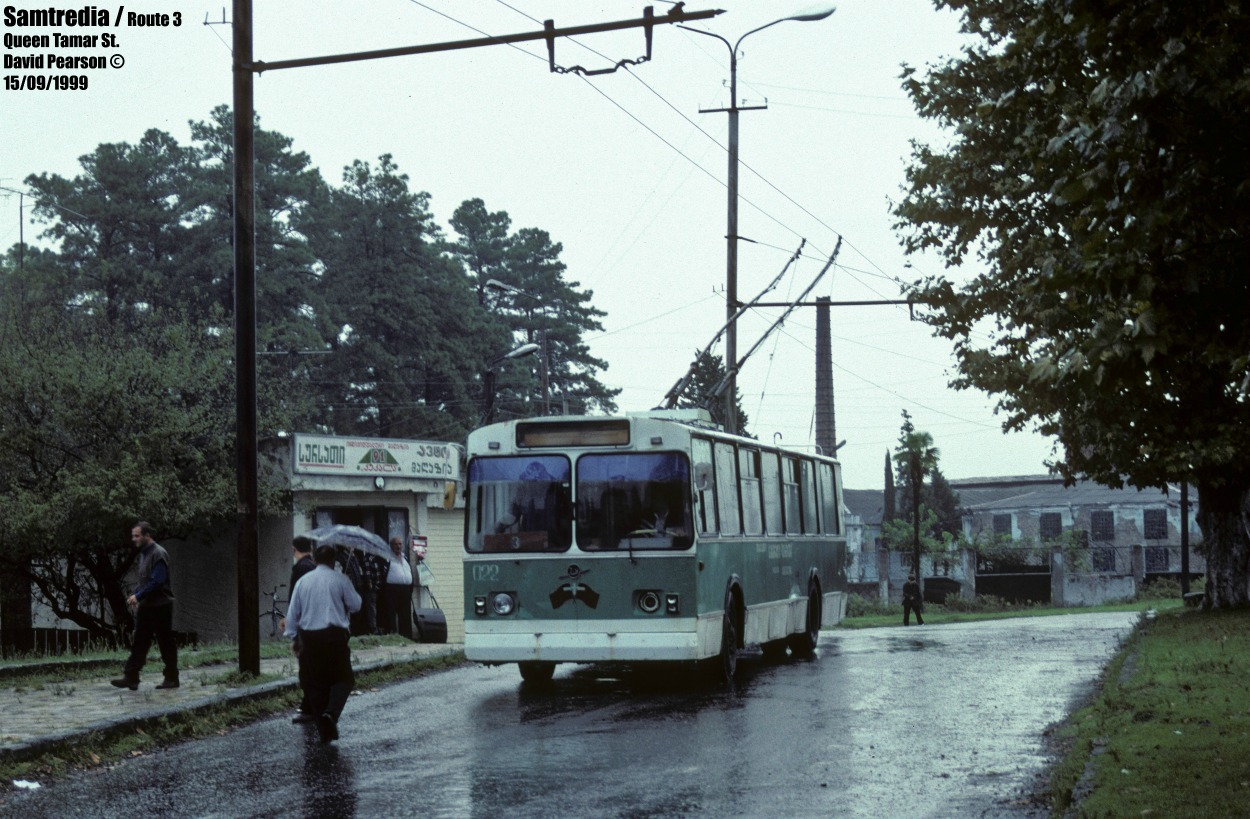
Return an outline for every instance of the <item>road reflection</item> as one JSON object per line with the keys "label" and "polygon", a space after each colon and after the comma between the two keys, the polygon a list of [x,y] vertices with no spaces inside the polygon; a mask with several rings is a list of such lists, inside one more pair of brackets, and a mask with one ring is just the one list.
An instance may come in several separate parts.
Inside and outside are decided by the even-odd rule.
{"label": "road reflection", "polygon": [[300,815],[313,819],[346,819],[357,815],[357,800],[354,771],[351,763],[340,751],[336,744],[322,744],[315,731],[305,731],[303,739],[303,755],[300,777],[303,792],[301,805],[291,807],[300,810]]}

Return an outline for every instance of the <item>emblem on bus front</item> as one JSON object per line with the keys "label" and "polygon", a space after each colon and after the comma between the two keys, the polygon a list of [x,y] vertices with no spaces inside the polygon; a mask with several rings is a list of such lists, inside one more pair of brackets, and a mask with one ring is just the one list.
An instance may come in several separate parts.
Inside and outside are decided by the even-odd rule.
{"label": "emblem on bus front", "polygon": [[575,564],[571,564],[566,570],[566,574],[561,576],[561,580],[569,580],[550,594],[549,598],[553,609],[558,609],[565,603],[570,601],[579,600],[592,609],[596,608],[600,595],[588,586],[580,582],[580,578],[584,577],[591,570],[583,570]]}

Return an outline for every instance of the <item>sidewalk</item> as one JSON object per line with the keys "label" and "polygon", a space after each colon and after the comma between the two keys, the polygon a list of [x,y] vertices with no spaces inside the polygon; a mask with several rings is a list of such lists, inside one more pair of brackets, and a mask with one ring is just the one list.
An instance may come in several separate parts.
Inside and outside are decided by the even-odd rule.
{"label": "sidewalk", "polygon": [[[114,688],[108,681],[120,675],[120,661],[93,665],[91,678],[48,684],[41,690],[16,691],[0,679],[0,758],[23,758],[38,753],[41,749],[97,731],[114,731],[142,724],[173,712],[198,709],[297,687],[295,657],[261,659],[261,674],[278,674],[282,679],[255,685],[227,689],[211,681],[237,669],[237,662],[183,669],[179,689],[155,690],[161,679],[159,659],[149,659],[138,691]],[[358,672],[416,659],[463,653],[462,644],[414,644],[361,648],[352,642],[352,666]]]}

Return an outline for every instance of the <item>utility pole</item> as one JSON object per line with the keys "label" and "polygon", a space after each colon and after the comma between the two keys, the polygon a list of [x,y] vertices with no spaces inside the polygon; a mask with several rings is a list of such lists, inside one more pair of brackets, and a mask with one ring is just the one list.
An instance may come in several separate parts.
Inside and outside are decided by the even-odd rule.
{"label": "utility pole", "polygon": [[253,37],[251,0],[233,0],[233,127],[235,162],[234,169],[234,271],[236,390],[237,570],[239,671],[257,676],[260,672],[259,601],[259,520],[256,334],[254,135],[253,131],[254,109],[252,58]]}
{"label": "utility pole", "polygon": [[[682,2],[660,17],[655,15],[651,6],[645,7],[642,18],[556,29],[553,20],[546,20],[542,31],[396,48],[269,62],[253,60],[253,25],[251,0],[233,0],[232,53],[234,140],[234,280],[236,347],[236,460],[237,464],[239,671],[243,673],[259,674],[259,599],[258,554],[259,511],[256,397],[257,393],[254,177],[254,75],[265,71],[394,57],[541,40],[547,43],[550,70],[554,73],[598,74],[650,61],[653,27],[711,19],[723,10],[685,11]],[[587,71],[579,66],[564,68],[555,63],[555,42],[557,38],[643,27],[647,54],[634,60],[621,60],[612,68]]]}
{"label": "utility pole", "polygon": [[780,18],[746,32],[733,44],[720,35],[686,26],[678,26],[689,31],[718,39],[730,50],[730,100],[728,108],[700,109],[700,113],[728,113],[728,161],[727,184],[728,191],[726,249],[726,313],[728,320],[725,360],[728,379],[724,396],[724,427],[726,432],[734,434],[738,433],[736,374],[732,368],[737,359],[737,341],[736,314],[740,306],[737,295],[738,237],[738,214],[739,128],[738,115],[740,111],[766,109],[767,105],[739,106],[737,92],[737,64],[739,49],[744,39],[755,33],[786,21],[811,22],[825,19],[835,11],[834,5],[811,8],[793,15]]}

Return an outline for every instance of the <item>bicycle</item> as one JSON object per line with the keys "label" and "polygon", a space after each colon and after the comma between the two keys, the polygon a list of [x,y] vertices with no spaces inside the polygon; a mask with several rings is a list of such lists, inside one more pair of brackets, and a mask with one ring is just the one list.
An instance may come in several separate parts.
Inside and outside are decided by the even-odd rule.
{"label": "bicycle", "polygon": [[278,589],[286,587],[284,583],[275,586],[273,592],[263,592],[264,596],[271,598],[271,604],[269,610],[259,615],[262,622],[265,617],[271,618],[271,626],[270,637],[274,637],[278,635],[280,622],[285,618],[285,614],[278,606],[279,603],[289,603],[289,600],[281,600],[277,598]]}

